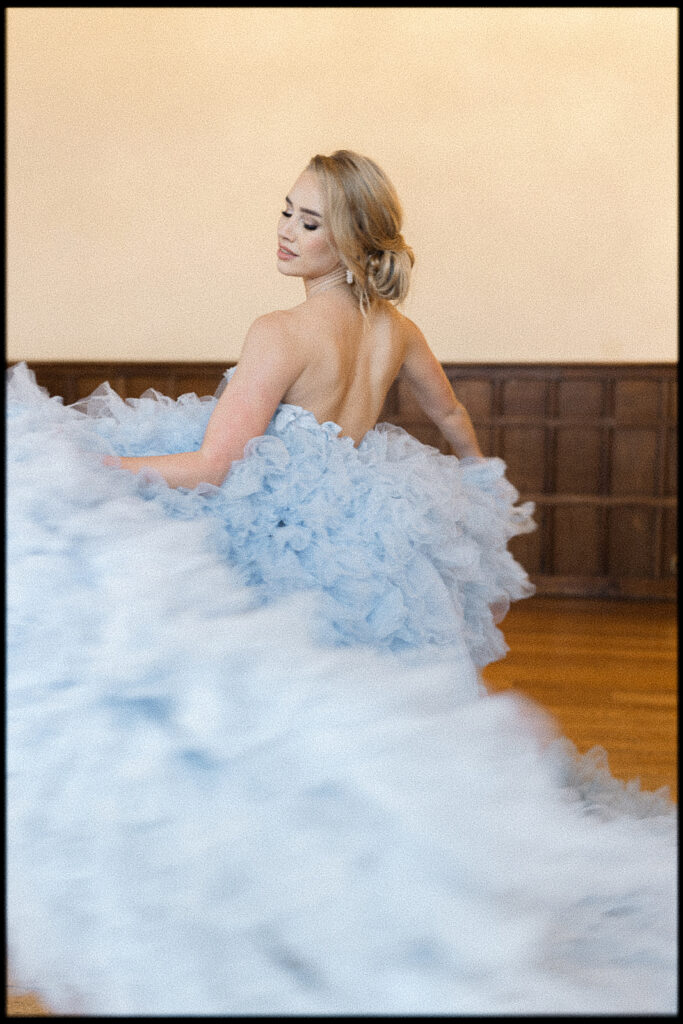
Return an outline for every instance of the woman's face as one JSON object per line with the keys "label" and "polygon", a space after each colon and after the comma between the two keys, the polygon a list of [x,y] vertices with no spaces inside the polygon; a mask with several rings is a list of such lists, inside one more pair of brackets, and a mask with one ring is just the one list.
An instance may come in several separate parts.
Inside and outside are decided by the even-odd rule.
{"label": "woman's face", "polygon": [[327,223],[322,193],[315,172],[306,169],[299,177],[287,195],[285,206],[278,223],[278,270],[285,275],[314,279],[328,273],[341,264],[338,252],[333,244]]}

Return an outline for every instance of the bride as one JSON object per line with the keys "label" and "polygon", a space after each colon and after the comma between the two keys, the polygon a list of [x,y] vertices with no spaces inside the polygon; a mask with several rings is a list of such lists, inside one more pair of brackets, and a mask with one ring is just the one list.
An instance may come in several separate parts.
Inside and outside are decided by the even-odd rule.
{"label": "bride", "polygon": [[[213,398],[184,395],[176,402],[154,391],[124,403],[107,384],[71,407],[39,388],[25,363],[9,369],[7,464],[7,924],[9,969],[15,984],[37,992],[52,1011],[84,1015],[504,1014],[676,1012],[676,814],[666,796],[622,785],[588,755],[580,759],[543,711],[515,694],[488,695],[476,670],[507,651],[497,624],[510,602],[533,592],[528,577],[506,549],[510,537],[533,527],[531,505],[520,505],[500,459],[483,457],[471,423],[419,329],[394,307],[406,295],[414,255],[401,236],[401,210],[391,184],[375,163],[351,151],[313,159],[289,191],[278,227],[278,270],[305,283],[305,302],[260,318],[250,327],[240,358]],[[455,452],[445,455],[377,418],[397,375],[406,381]]]}
{"label": "bride", "polygon": [[334,421],[356,446],[377,421],[391,384],[399,374],[408,382],[427,415],[438,425],[458,456],[482,456],[471,422],[419,328],[390,303],[403,301],[407,293],[414,255],[400,233],[402,214],[396,193],[383,171],[370,159],[348,151],[339,151],[328,157],[316,155],[291,188],[278,224],[277,268],[284,275],[303,279],[307,299],[295,308],[259,316],[247,333],[237,370],[213,413],[199,451],[168,456],[121,460],[120,464],[135,472],[146,466],[159,471],[171,486],[192,487],[202,481],[221,484],[234,460],[241,458],[248,440],[264,433],[281,401],[310,410],[319,422]]}
{"label": "bride", "polygon": [[[373,639],[389,647],[465,637],[478,666],[507,650],[496,625],[512,601],[534,592],[526,574],[506,550],[510,536],[533,529],[532,505],[514,506],[518,493],[504,478],[503,462],[483,457],[470,419],[418,327],[395,308],[407,294],[414,255],[401,234],[402,211],[392,183],[372,160],[347,150],[314,157],[290,189],[278,225],[278,271],[303,280],[307,298],[297,307],[260,316],[249,329],[237,367],[229,373],[200,439],[190,450],[163,452],[169,433],[146,436],[144,454],[123,454],[120,434],[109,433],[120,454],[105,456],[104,464],[162,479],[172,488],[194,491],[192,502],[230,534],[230,561],[247,570],[250,582],[261,582],[264,597],[312,587],[323,590],[328,619],[339,640]],[[443,456],[396,427],[375,426],[391,386],[401,376],[448,441],[457,458]],[[286,452],[287,470],[267,462],[273,452],[258,439],[275,434]],[[300,474],[315,481],[316,505],[303,503],[296,481]],[[240,506],[246,478],[253,478],[259,506],[245,513]],[[355,505],[339,513],[340,473],[353,480],[345,499],[356,493]],[[210,502],[196,492],[206,484],[219,490]],[[321,429],[326,442],[324,459],[320,454]],[[76,408],[93,411],[88,399]],[[379,516],[368,516],[368,508],[382,509]]]}

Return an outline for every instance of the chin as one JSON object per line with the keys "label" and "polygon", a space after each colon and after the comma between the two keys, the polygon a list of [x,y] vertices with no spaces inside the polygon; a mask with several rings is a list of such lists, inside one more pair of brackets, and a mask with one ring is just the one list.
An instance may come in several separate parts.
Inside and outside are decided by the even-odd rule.
{"label": "chin", "polygon": [[294,268],[289,267],[287,264],[277,260],[277,270],[285,276],[301,276],[300,273],[297,273]]}

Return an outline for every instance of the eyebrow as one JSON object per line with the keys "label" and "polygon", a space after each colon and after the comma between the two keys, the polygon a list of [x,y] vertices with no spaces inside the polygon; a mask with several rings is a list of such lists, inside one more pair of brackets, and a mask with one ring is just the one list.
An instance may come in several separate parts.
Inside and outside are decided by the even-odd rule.
{"label": "eyebrow", "polygon": [[[318,218],[322,219],[320,214],[313,210],[301,207],[301,212],[309,214]],[[286,197],[286,201],[289,205],[293,206],[294,205],[291,200],[287,195]]]}

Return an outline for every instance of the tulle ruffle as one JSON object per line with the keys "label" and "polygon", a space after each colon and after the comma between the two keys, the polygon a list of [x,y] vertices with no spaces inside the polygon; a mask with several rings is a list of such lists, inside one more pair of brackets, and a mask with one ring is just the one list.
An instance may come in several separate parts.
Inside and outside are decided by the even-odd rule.
{"label": "tulle ruffle", "polygon": [[[421,443],[399,427],[383,424],[368,433],[358,448],[332,423],[319,424],[312,414],[294,405],[281,405],[263,437],[253,439],[220,488],[203,485],[193,490],[173,489],[146,473],[139,493],[160,503],[167,513],[180,518],[206,517],[213,525],[216,549],[266,601],[297,590],[315,589],[321,592],[321,637],[340,643],[366,642],[395,650],[424,643],[450,644],[464,637],[477,666],[504,656],[507,646],[497,625],[511,601],[531,595],[534,586],[506,548],[511,536],[534,529],[532,504],[516,505],[519,495],[505,477],[505,465],[499,458],[457,460]],[[152,390],[125,402],[106,384],[68,410],[72,418],[78,414],[81,431],[91,430],[113,452],[123,455],[159,454],[197,449],[217,399],[186,394],[176,402]],[[11,385],[25,397],[30,394],[26,366],[15,367]],[[112,479],[112,494],[122,484]]]}
{"label": "tulle ruffle", "polygon": [[[676,1010],[676,815],[663,794],[639,795],[575,753],[540,709],[512,694],[486,695],[473,662],[474,613],[481,592],[454,589],[455,560],[484,566],[484,510],[501,508],[497,538],[514,527],[511,495],[497,460],[468,466],[422,450],[395,430],[377,430],[359,450],[290,409],[232,474],[233,502],[216,487],[184,493],[101,465],[101,453],[138,442],[137,425],[148,424],[147,446],[169,438],[173,420],[178,451],[201,433],[212,402],[142,398],[144,413],[107,395],[99,417],[50,399],[23,372],[14,372],[8,423],[7,498],[7,914],[9,966],[14,982],[40,993],[51,1011],[91,1015],[268,1015],[666,1013]],[[336,537],[318,532],[322,510],[337,512],[342,548],[348,535],[349,610],[358,598],[361,556],[384,568],[386,580],[429,557],[446,592],[465,596],[452,643],[381,644],[381,626],[368,618],[371,643],[320,643],[320,624],[333,621],[335,639],[343,632],[342,555],[322,583],[314,549]],[[258,559],[267,534],[291,530],[281,548],[308,578],[292,593],[262,599],[277,561],[273,552]],[[374,464],[382,482],[357,505],[350,485],[332,491],[335,472],[363,487]],[[413,532],[408,541],[398,512],[393,531],[380,529],[392,493]],[[447,504],[460,496],[452,544],[439,533]],[[299,491],[286,500],[287,472],[295,464]],[[425,480],[434,488],[436,526],[424,501]],[[329,479],[319,492],[315,473],[324,465]],[[270,511],[254,519],[258,495]],[[294,497],[304,511],[293,521]]]}

